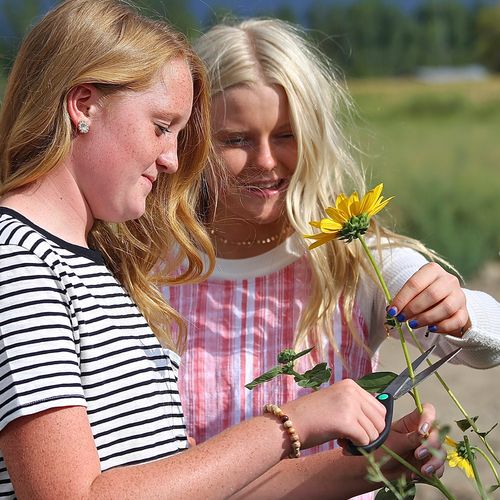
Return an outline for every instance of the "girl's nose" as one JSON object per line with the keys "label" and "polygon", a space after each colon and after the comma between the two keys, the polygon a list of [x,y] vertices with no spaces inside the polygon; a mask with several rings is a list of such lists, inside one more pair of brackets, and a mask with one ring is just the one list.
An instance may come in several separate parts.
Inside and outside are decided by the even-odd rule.
{"label": "girl's nose", "polygon": [[176,147],[162,152],[157,158],[156,163],[159,168],[165,173],[172,174],[176,172],[178,168],[178,162],[177,149]]}
{"label": "girl's nose", "polygon": [[255,151],[255,159],[254,157],[255,165],[258,167],[265,170],[271,170],[275,168],[277,164],[271,145],[268,140],[264,140],[257,147]]}

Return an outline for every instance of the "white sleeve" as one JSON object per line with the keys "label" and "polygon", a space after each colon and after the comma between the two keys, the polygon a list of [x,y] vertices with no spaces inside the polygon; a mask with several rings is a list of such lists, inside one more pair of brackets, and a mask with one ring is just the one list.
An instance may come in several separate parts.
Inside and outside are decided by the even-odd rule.
{"label": "white sleeve", "polygon": [[[425,337],[426,328],[413,330],[420,343],[425,347],[435,344],[436,348],[434,353],[439,356],[445,355],[458,347],[462,347],[462,351],[450,361],[476,368],[489,368],[500,364],[500,305],[494,298],[483,292],[463,289],[466,297],[468,311],[472,326],[462,338],[432,333]],[[416,251],[409,248],[395,247],[391,249],[384,249],[380,255],[374,254],[379,264],[391,296],[395,295],[415,272],[428,262],[424,257]],[[386,301],[380,286],[366,275],[361,281],[358,299],[370,326],[370,348],[376,350],[387,335],[384,326],[386,314]],[[412,338],[408,333],[409,342]]]}

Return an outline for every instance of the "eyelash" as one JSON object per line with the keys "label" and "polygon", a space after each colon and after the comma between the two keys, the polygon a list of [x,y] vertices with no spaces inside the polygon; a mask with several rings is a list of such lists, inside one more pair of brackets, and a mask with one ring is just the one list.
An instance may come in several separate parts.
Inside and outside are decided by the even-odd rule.
{"label": "eyelash", "polygon": [[155,128],[158,136],[163,135],[167,133],[170,133],[171,131],[169,127],[167,127],[157,124],[155,124]]}
{"label": "eyelash", "polygon": [[238,136],[236,137],[229,138],[223,141],[224,146],[235,147],[240,147],[244,145],[248,144],[248,140],[247,140],[243,137]]}
{"label": "eyelash", "polygon": [[[234,136],[236,137],[231,137],[223,141],[223,145],[227,147],[243,147],[249,144],[249,140],[242,136]],[[294,134],[291,132],[287,133],[280,134],[275,138],[281,140],[288,140],[294,138]]]}

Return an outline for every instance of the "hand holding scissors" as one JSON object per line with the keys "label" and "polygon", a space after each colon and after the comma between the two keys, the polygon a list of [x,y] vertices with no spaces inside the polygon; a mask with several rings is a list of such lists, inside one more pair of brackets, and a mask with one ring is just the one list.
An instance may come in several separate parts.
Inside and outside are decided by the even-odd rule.
{"label": "hand holding scissors", "polygon": [[[346,451],[353,455],[361,455],[361,450],[368,453],[376,449],[382,445],[388,437],[391,427],[393,414],[394,400],[409,392],[413,388],[432,374],[441,366],[455,356],[462,348],[458,348],[442,358],[418,374],[415,374],[414,380],[410,378],[408,367],[404,370],[386,387],[384,391],[378,394],[375,398],[386,408],[385,427],[379,437],[367,445],[356,445],[350,441],[347,442]],[[434,345],[418,357],[412,364],[413,371],[430,355],[430,353],[435,349]]]}

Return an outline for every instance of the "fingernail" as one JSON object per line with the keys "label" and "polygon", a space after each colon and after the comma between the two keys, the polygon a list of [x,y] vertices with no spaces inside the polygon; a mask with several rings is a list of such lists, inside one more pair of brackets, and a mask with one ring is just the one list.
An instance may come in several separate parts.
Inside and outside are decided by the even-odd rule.
{"label": "fingernail", "polygon": [[423,423],[419,429],[419,433],[424,436],[427,435],[430,427],[429,423],[425,422],[426,423]]}
{"label": "fingernail", "polygon": [[428,450],[424,448],[417,452],[417,458],[420,459],[426,458],[430,454]]}
{"label": "fingernail", "polygon": [[410,327],[410,328],[414,329],[418,327],[418,323],[417,321],[412,319],[412,320],[409,321],[408,324]]}
{"label": "fingernail", "polygon": [[439,329],[438,328],[436,325],[430,325],[428,328],[429,331],[434,333],[435,332]]}
{"label": "fingernail", "polygon": [[394,307],[390,307],[387,311],[387,315],[390,317],[392,317],[396,316],[397,312],[397,309]]}
{"label": "fingernail", "polygon": [[403,322],[406,321],[406,318],[404,314],[402,313],[401,313],[397,315],[396,318],[399,322]]}
{"label": "fingernail", "polygon": [[424,469],[425,473],[430,474],[431,474],[435,471],[435,467],[431,465],[424,467]]}

